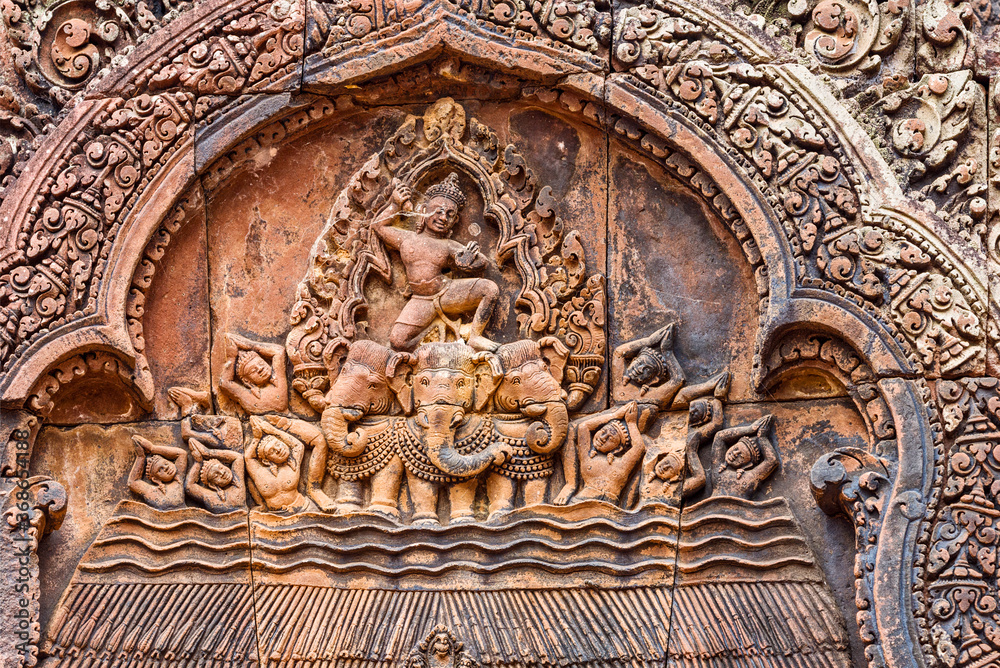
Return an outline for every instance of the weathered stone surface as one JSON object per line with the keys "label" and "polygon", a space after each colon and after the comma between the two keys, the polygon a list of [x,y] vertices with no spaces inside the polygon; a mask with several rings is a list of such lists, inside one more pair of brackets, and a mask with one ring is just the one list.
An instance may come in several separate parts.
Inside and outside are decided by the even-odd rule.
{"label": "weathered stone surface", "polygon": [[831,0],[748,3],[378,0],[372,3],[295,0],[43,4],[10,0],[0,13],[0,405],[3,607],[25,611],[0,621],[3,665],[315,666],[351,661],[355,668],[753,665],[966,668],[998,660],[995,557],[1000,354],[995,3]]}

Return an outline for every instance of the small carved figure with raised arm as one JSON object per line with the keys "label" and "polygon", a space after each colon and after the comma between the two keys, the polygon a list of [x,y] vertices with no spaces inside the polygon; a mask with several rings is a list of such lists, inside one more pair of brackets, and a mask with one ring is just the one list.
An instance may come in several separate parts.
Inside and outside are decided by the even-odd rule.
{"label": "small carved figure with raised arm", "polygon": [[600,500],[618,504],[622,492],[637,465],[642,461],[647,445],[644,437],[638,427],[639,405],[634,400],[609,412],[605,412],[579,420],[571,429],[564,451],[564,466],[568,472],[566,484],[553,502],[557,505],[566,505],[572,497],[575,501]]}
{"label": "small carved figure with raised arm", "polygon": [[712,495],[731,496],[750,499],[759,487],[779,467],[777,453],[768,435],[769,429],[773,421],[773,416],[767,415],[750,424],[728,428],[717,433],[712,444],[712,460],[714,468]]}
{"label": "small carved figure with raised arm", "polygon": [[133,435],[132,440],[135,447],[137,456],[128,478],[129,489],[149,505],[160,510],[167,510],[185,507],[183,478],[187,467],[187,455],[183,449],[169,446],[157,445],[142,437]]}
{"label": "small carved figure with raised arm", "polygon": [[250,423],[253,437],[245,454],[246,469],[259,495],[258,501],[270,511],[291,514],[316,509],[315,505],[298,491],[298,486],[305,448],[304,444],[293,436],[283,431],[261,417],[251,416]]}
{"label": "small carved figure with raised arm", "polygon": [[219,382],[219,388],[239,404],[247,413],[254,414],[285,411],[288,403],[285,352],[282,345],[254,342],[234,334],[226,334],[226,360]]}
{"label": "small carved figure with raised arm", "polygon": [[280,416],[266,416],[267,422],[283,432],[293,437],[310,450],[310,456],[305,460],[306,470],[306,494],[324,512],[336,512],[341,503],[334,501],[321,489],[326,471],[327,447],[327,441],[320,427],[317,423]]}
{"label": "small carved figure with raised arm", "polygon": [[618,404],[635,400],[639,405],[639,429],[644,432],[658,412],[669,409],[686,408],[692,399],[713,393],[724,396],[727,391],[730,378],[728,372],[722,372],[701,383],[685,387],[685,375],[673,352],[677,324],[671,323],[646,337],[624,343],[615,349],[611,364],[612,400]]}
{"label": "small carved figure with raised arm", "polygon": [[245,467],[243,455],[237,452],[221,449],[209,449],[196,438],[190,438],[188,442],[194,462],[187,473],[186,488],[187,493],[206,509],[216,513],[221,513],[246,508]]}
{"label": "small carved figure with raised arm", "polygon": [[[495,349],[497,345],[482,336],[492,314],[500,290],[494,281],[473,276],[482,275],[489,262],[475,241],[464,245],[452,239],[451,235],[467,199],[459,182],[458,175],[453,172],[443,181],[426,189],[424,202],[416,213],[418,221],[412,231],[391,224],[401,213],[412,209],[412,191],[407,185],[397,184],[393,191],[390,202],[378,215],[372,229],[385,244],[398,251],[406,273],[410,297],[390,331],[390,344],[396,350],[411,350],[422,340],[429,328],[439,316],[445,319],[472,315],[467,338],[469,345],[479,349]],[[452,278],[452,270],[469,276]]]}

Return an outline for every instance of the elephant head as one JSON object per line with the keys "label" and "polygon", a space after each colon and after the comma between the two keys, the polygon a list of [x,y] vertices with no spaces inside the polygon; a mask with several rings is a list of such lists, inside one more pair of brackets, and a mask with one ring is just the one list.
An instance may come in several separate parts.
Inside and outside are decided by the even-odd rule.
{"label": "elephant head", "polygon": [[499,360],[491,352],[477,352],[463,342],[427,343],[419,347],[414,354],[400,353],[401,357],[392,367],[390,381],[405,412],[415,416],[413,421],[423,432],[423,443],[428,457],[435,466],[447,474],[465,478],[479,474],[493,463],[502,463],[507,447],[496,443],[477,453],[465,455],[457,451],[454,446],[456,432],[466,420],[469,413],[481,411],[485,407],[502,376]]}
{"label": "elephant head", "polygon": [[500,346],[496,354],[504,370],[504,376],[494,395],[494,404],[499,411],[522,414],[539,420],[529,426],[525,436],[527,444],[532,450],[540,454],[550,453],[562,446],[566,439],[569,419],[565,393],[561,386],[563,371],[570,352],[556,337],[545,337],[537,341],[526,339]]}
{"label": "elephant head", "polygon": [[326,363],[331,369],[335,368],[337,355],[342,358],[345,350],[346,357],[326,396],[326,407],[323,411],[321,421],[323,433],[331,450],[342,456],[352,457],[360,455],[364,450],[366,440],[357,433],[350,432],[350,424],[368,415],[390,414],[394,407],[396,397],[387,375],[405,353],[395,353],[388,348],[372,341],[359,340],[327,354]]}

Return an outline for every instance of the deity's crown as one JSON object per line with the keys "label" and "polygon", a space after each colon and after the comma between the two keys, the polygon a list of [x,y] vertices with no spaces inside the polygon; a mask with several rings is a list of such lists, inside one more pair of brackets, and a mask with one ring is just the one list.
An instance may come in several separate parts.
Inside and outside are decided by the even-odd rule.
{"label": "deity's crown", "polygon": [[466,203],[467,199],[461,188],[457,173],[452,171],[446,179],[439,183],[431,186],[426,190],[425,195],[428,200],[434,197],[444,197],[456,203],[459,208],[463,208]]}
{"label": "deity's crown", "polygon": [[738,440],[747,446],[752,458],[754,462],[760,461],[763,457],[761,450],[756,438],[752,438],[745,436]]}

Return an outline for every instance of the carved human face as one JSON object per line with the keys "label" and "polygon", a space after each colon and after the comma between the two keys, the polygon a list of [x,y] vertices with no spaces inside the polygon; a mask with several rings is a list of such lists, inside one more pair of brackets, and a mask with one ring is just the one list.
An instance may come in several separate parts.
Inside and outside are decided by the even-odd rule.
{"label": "carved human face", "polygon": [[233,481],[233,475],[231,470],[226,466],[217,460],[209,460],[205,465],[206,472],[205,478],[209,485],[220,488],[228,487]]}
{"label": "carved human face", "polygon": [[740,469],[752,465],[754,458],[749,445],[745,440],[741,439],[727,450],[725,454],[725,460],[727,465],[734,469]]}
{"label": "carved human face", "polygon": [[609,423],[601,427],[595,434],[592,440],[592,446],[597,451],[605,454],[613,451],[617,449],[621,446],[621,437],[619,432],[613,424]]}
{"label": "carved human face", "polygon": [[161,482],[166,483],[171,482],[176,477],[176,467],[171,461],[161,457],[157,457],[151,468],[151,474],[153,478]]}
{"label": "carved human face", "polygon": [[636,385],[645,385],[653,383],[656,379],[659,372],[659,368],[652,354],[648,349],[644,349],[636,356],[628,366],[624,374],[626,382]]}
{"label": "carved human face", "polygon": [[689,424],[693,426],[699,426],[708,422],[712,416],[712,410],[710,404],[702,400],[697,400],[691,403],[689,410]]}
{"label": "carved human face", "polygon": [[290,451],[287,445],[275,436],[271,435],[267,435],[262,438],[259,448],[260,457],[264,460],[280,466],[287,462],[290,456]]}
{"label": "carved human face", "polygon": [[448,198],[440,196],[434,196],[426,203],[426,211],[427,217],[425,221],[426,228],[435,233],[441,235],[448,235],[458,220],[459,211],[457,203]]}
{"label": "carved human face", "polygon": [[260,355],[255,352],[242,353],[247,356],[245,361],[239,366],[239,375],[241,380],[247,384],[261,387],[269,383],[272,375],[272,368]]}
{"label": "carved human face", "polygon": [[654,465],[654,475],[661,480],[666,481],[677,480],[682,475],[683,462],[680,456],[676,453],[670,453],[659,458]]}

